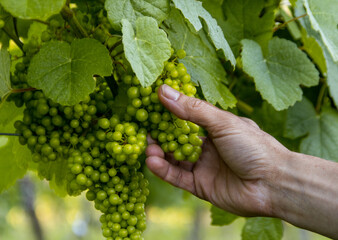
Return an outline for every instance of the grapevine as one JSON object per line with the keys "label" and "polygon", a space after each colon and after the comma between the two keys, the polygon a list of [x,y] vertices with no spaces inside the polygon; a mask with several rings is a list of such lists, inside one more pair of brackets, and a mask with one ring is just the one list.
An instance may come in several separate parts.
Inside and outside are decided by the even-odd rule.
{"label": "grapevine", "polygon": [[[240,1],[160,0],[156,1],[82,0],[37,0],[36,7],[24,2],[20,6],[14,1],[0,0],[0,129],[11,144],[21,151],[29,150],[29,160],[20,166],[33,166],[40,177],[49,181],[70,196],[84,195],[102,215],[99,219],[104,237],[109,240],[130,240],[143,239],[142,234],[146,228],[145,208],[149,194],[149,183],[144,174],[146,150],[150,136],[166,154],[178,161],[188,161],[194,165],[202,155],[204,129],[192,122],[178,118],[162,105],[158,95],[160,87],[164,84],[187,96],[205,100],[218,107],[252,119],[292,150],[338,161],[335,146],[329,145],[317,150],[310,147],[318,139],[337,139],[333,128],[314,131],[318,125],[329,127],[325,122],[327,116],[335,120],[332,126],[337,126],[338,120],[337,68],[338,58],[336,40],[328,32],[335,32],[337,27],[333,13],[317,0],[292,1],[292,5],[286,7],[277,0],[255,0],[244,4]],[[306,122],[298,132],[289,129],[300,127],[291,120],[296,117],[315,120]],[[304,116],[294,116],[292,109],[299,105],[310,108]],[[22,176],[13,174],[13,181],[0,186],[0,192]],[[320,9],[331,21],[325,22],[313,9]],[[13,110],[14,115],[6,119],[7,111]],[[212,214],[221,214],[218,209],[212,207]]]}
{"label": "grapevine", "polygon": [[[7,101],[14,101],[17,107],[24,107],[23,119],[15,122],[16,133],[20,135],[19,140],[22,145],[26,145],[32,151],[32,160],[37,163],[41,175],[50,180],[44,173],[44,167],[51,161],[67,161],[66,167],[67,189],[68,194],[74,196],[78,195],[85,190],[87,199],[94,202],[95,208],[102,213],[100,220],[102,224],[102,235],[108,239],[142,239],[141,235],[146,227],[145,212],[144,205],[149,194],[148,183],[141,171],[140,157],[145,151],[147,144],[147,133],[151,133],[152,137],[158,141],[165,152],[172,152],[176,160],[185,160],[196,162],[201,154],[202,141],[199,137],[199,127],[192,123],[177,118],[163,107],[159,101],[157,93],[159,86],[166,84],[189,96],[195,96],[196,89],[184,64],[177,62],[177,58],[185,58],[185,50],[179,50],[165,64],[164,71],[152,86],[142,87],[136,76],[127,74],[120,69],[115,74],[115,78],[123,80],[117,82],[121,89],[126,87],[128,102],[125,108],[126,113],[120,116],[114,111],[114,96],[105,78],[96,77],[96,90],[77,104],[68,106],[57,103],[45,96],[42,90],[35,90],[12,94]],[[66,22],[58,19],[53,19],[48,22],[48,29],[42,32],[40,36],[35,36],[23,46],[25,56],[22,62],[17,63],[11,81],[13,89],[26,89],[33,88],[27,82],[27,74],[31,60],[38,53],[41,46],[52,41],[65,41],[71,43],[76,37],[76,33],[68,29]],[[108,20],[103,16],[103,10],[96,12],[95,8],[91,15],[83,14],[81,20],[84,24],[84,29],[89,32],[91,37],[104,44],[110,49],[112,58],[124,66],[124,55],[118,53],[119,47],[117,38],[110,37],[109,32]],[[94,29],[95,24],[100,26]]]}

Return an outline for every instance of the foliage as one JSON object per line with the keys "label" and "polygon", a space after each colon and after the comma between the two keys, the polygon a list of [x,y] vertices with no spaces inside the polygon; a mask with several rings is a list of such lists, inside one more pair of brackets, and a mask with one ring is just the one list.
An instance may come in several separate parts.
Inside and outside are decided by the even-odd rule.
{"label": "foliage", "polygon": [[[0,0],[0,133],[14,133],[22,136],[0,136],[0,192],[15,184],[16,179],[23,177],[28,168],[34,169],[41,178],[49,180],[51,188],[55,189],[59,195],[76,195],[85,189],[77,184],[88,180],[85,175],[76,174],[77,150],[96,156],[95,150],[100,149],[97,159],[101,156],[103,162],[108,155],[121,162],[111,161],[110,165],[119,166],[117,175],[123,178],[124,184],[140,183],[143,175],[128,177],[124,165],[132,174],[141,173],[142,154],[146,145],[143,138],[145,128],[158,140],[165,137],[177,139],[180,131],[195,129],[195,126],[170,116],[159,103],[156,93],[158,86],[164,83],[172,86],[190,96],[197,96],[219,106],[255,120],[261,128],[275,137],[290,149],[338,162],[338,5],[335,0],[291,0],[291,6],[281,6],[278,0],[37,0],[34,3],[26,0]],[[281,221],[269,218],[248,218],[242,232],[242,239],[281,239],[283,233]],[[140,131],[137,154],[126,164],[117,144],[122,148],[129,144],[129,134],[114,128],[123,117],[123,127],[130,129],[130,124]],[[186,157],[193,161],[198,157],[199,146],[178,151],[176,145],[166,138],[161,147],[168,150],[173,149],[178,159]],[[238,217],[212,206],[212,225],[228,225]],[[96,207],[104,213],[108,205],[101,193],[102,201],[96,200]],[[146,195],[146,182],[139,189],[141,196],[135,193],[141,203]],[[114,236],[103,218],[103,236]],[[34,135],[42,123],[47,139]],[[157,121],[155,114],[162,113],[166,121]],[[63,132],[71,132],[71,138],[58,135]],[[55,146],[51,151],[45,143]],[[37,152],[49,153],[42,157]],[[175,128],[178,135],[170,134]],[[140,224],[136,227],[143,230],[144,226]],[[56,138],[64,139],[59,144]],[[120,138],[118,132],[125,134]],[[104,166],[100,171],[105,174]],[[107,183],[100,183],[101,188]]]}

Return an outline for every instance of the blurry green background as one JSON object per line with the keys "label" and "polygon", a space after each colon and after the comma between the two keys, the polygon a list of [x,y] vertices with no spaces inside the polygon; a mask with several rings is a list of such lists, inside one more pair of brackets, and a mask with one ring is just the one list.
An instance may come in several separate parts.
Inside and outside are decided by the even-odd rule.
{"label": "blurry green background", "polygon": [[[40,181],[32,172],[9,190],[0,195],[0,240],[100,240],[104,240],[101,234],[99,219],[100,214],[94,208],[92,203],[87,201],[84,196],[60,198],[49,187],[47,181]],[[209,211],[211,205],[165,183],[148,173],[151,189],[147,209],[148,226],[144,236],[145,240],[212,240],[227,239],[234,240],[241,239],[241,230],[245,221],[242,217],[229,226],[221,227],[212,226]],[[284,240],[323,240],[327,238],[300,229],[284,223]],[[42,233],[39,238],[39,228]]]}

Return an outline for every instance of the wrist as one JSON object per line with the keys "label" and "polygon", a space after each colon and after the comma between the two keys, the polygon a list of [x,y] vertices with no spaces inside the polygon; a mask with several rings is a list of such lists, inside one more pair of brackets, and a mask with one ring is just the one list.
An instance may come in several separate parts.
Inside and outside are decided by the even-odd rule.
{"label": "wrist", "polygon": [[290,204],[291,193],[296,189],[292,188],[302,189],[302,187],[297,185],[301,183],[296,179],[302,177],[298,175],[302,173],[301,168],[301,162],[298,153],[293,152],[288,150],[281,156],[275,159],[273,163],[273,169],[266,179],[266,184],[268,189],[269,195],[270,210],[269,215],[272,217],[280,218],[285,220],[289,218]]}
{"label": "wrist", "polygon": [[338,181],[338,164],[333,162],[302,154],[289,151],[281,158],[277,159],[275,163],[274,174],[269,176],[267,183],[270,201],[270,216],[280,218],[299,227],[307,229],[328,236],[338,238],[338,231],[335,223],[338,216],[338,191],[336,185]]}

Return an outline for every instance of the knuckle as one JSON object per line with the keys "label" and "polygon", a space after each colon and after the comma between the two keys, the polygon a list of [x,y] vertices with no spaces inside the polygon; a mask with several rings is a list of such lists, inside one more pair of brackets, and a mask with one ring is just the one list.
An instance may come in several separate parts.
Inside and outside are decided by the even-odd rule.
{"label": "knuckle", "polygon": [[183,178],[183,174],[182,171],[178,171],[176,176],[175,179],[175,185],[177,186],[181,186]]}
{"label": "knuckle", "polygon": [[187,110],[188,109],[192,111],[198,111],[203,109],[204,103],[204,102],[198,99],[194,98],[190,98],[185,102],[185,106]]}

